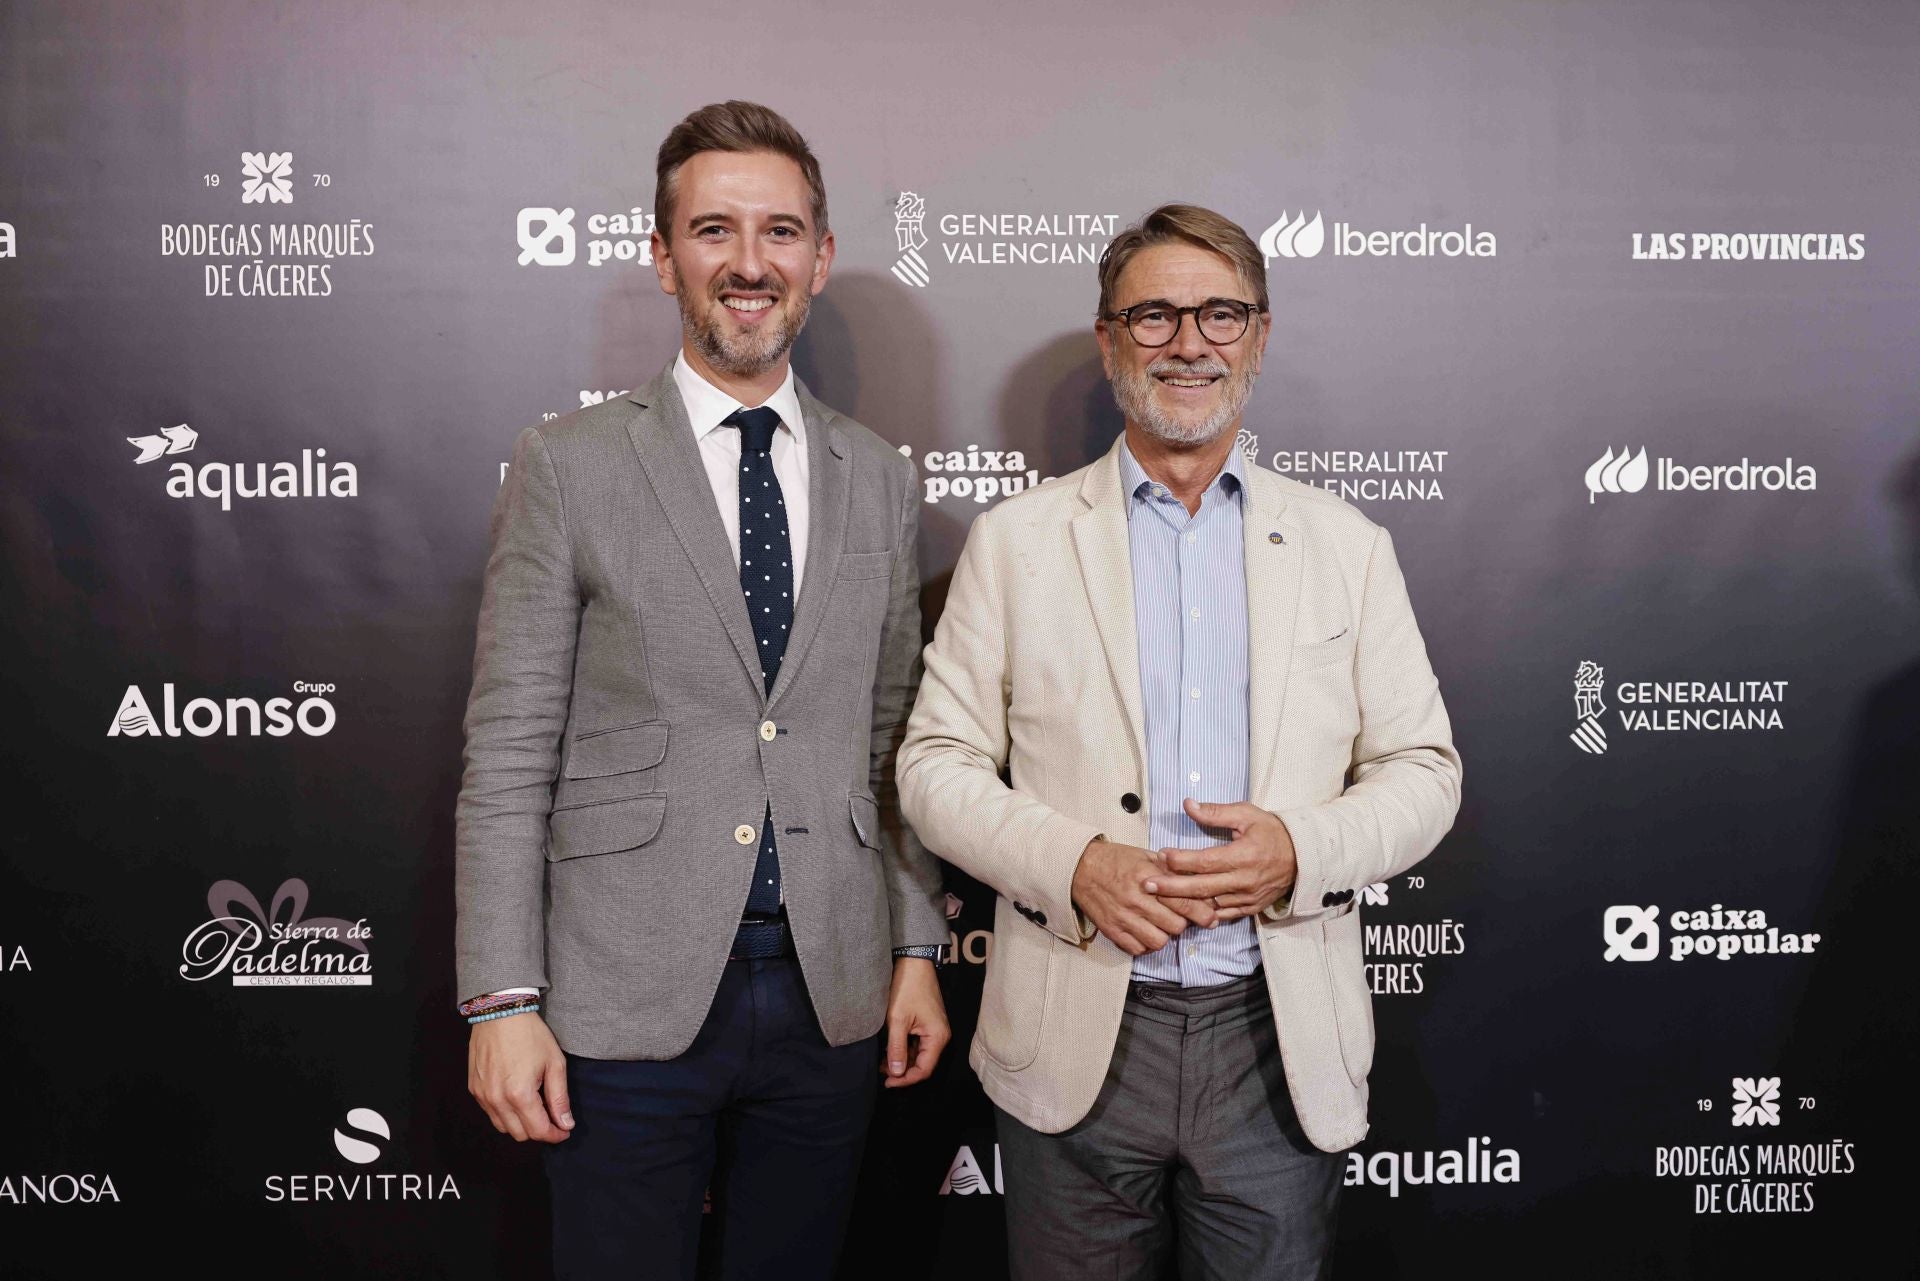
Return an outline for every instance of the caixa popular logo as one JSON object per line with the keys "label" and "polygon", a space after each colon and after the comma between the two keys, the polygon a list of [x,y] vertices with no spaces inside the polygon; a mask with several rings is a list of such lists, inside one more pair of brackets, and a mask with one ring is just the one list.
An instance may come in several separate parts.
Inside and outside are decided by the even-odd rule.
{"label": "caixa popular logo", "polygon": [[337,691],[334,684],[299,681],[293,685],[295,695],[308,695],[297,704],[290,697],[274,697],[261,701],[251,697],[195,697],[178,707],[176,689],[170,681],[161,687],[158,716],[139,685],[129,685],[107,728],[107,737],[181,736],[183,732],[194,737],[288,737],[297,730],[308,737],[326,736],[335,726],[338,714],[327,696]]}
{"label": "caixa popular logo", "polygon": [[370,1108],[358,1107],[347,1110],[344,1125],[332,1129],[332,1149],[349,1166],[345,1170],[269,1174],[265,1177],[263,1199],[268,1202],[433,1202],[463,1199],[451,1173],[379,1170],[369,1169],[386,1158],[394,1131],[382,1113]]}
{"label": "caixa popular logo", "polygon": [[[980,504],[1015,495],[1053,478],[1042,476],[1038,469],[1028,467],[1023,451],[983,449],[976,444],[962,449],[926,451],[920,461],[923,502],[936,505],[944,498],[967,499]],[[902,445],[897,448],[904,457],[913,458],[912,446]]]}
{"label": "caixa popular logo", "polygon": [[0,1204],[23,1206],[35,1204],[90,1205],[105,1202],[122,1203],[111,1175],[99,1173],[0,1173]]}
{"label": "caixa popular logo", "polygon": [[[1695,957],[1711,957],[1725,962],[1737,957],[1763,955],[1804,955],[1813,953],[1821,941],[1821,934],[1784,932],[1770,921],[1764,909],[1728,908],[1716,902],[1706,909],[1676,909],[1666,916],[1668,960],[1676,962]],[[1660,906],[1623,904],[1606,907],[1601,918],[1605,961],[1650,962],[1658,960],[1662,952],[1662,919]]]}
{"label": "caixa popular logo", "polygon": [[231,511],[235,499],[351,498],[358,497],[358,471],[353,462],[329,459],[325,447],[302,448],[298,460],[244,463],[213,461],[196,465],[178,456],[195,451],[201,434],[183,422],[147,435],[124,438],[138,450],[134,463],[139,466],[164,458],[175,458],[167,466],[166,494],[175,498],[202,498],[217,501],[223,511]]}
{"label": "caixa popular logo", "polygon": [[[635,265],[652,264],[650,240],[657,220],[638,206],[623,212],[589,214],[584,223],[588,235],[586,265],[596,268],[611,262]],[[560,267],[573,265],[578,257],[578,238],[574,224],[575,208],[525,207],[516,214],[516,233],[519,249],[517,264]]]}
{"label": "caixa popular logo", "polygon": [[225,975],[235,987],[363,987],[372,985],[370,941],[373,931],[366,920],[305,915],[310,891],[304,880],[292,877],[281,884],[266,909],[245,885],[229,879],[212,884],[206,899],[210,917],[186,935],[178,974],[188,982],[205,982]]}

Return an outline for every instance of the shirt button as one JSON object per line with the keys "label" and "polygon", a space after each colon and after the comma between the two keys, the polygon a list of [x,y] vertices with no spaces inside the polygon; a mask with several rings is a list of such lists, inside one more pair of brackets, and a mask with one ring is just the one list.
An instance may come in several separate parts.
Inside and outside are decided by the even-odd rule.
{"label": "shirt button", "polygon": [[770,742],[776,737],[777,728],[774,722],[768,720],[762,722],[759,728],[759,735],[762,740]]}
{"label": "shirt button", "polygon": [[755,828],[750,825],[743,824],[734,829],[734,838],[740,845],[749,845],[754,843],[757,834]]}
{"label": "shirt button", "polygon": [[1186,541],[1191,544],[1197,541],[1197,534],[1193,533],[1188,533],[1186,536]]}
{"label": "shirt button", "polygon": [[1194,783],[1198,783],[1201,777],[1198,772],[1190,772],[1188,776],[1190,782]]}
{"label": "shirt button", "polygon": [[1198,620],[1201,615],[1201,610],[1197,607],[1190,608],[1190,618]]}
{"label": "shirt button", "polygon": [[1190,689],[1190,697],[1197,700],[1201,697],[1201,690],[1197,687]]}

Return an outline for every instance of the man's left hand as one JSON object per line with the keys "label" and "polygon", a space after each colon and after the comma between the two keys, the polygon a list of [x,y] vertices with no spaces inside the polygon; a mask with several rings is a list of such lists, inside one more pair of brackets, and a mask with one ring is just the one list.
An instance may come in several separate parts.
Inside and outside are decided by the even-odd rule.
{"label": "man's left hand", "polygon": [[921,958],[896,957],[888,1007],[886,1045],[881,1069],[888,1089],[913,1085],[928,1078],[952,1036],[933,961]]}
{"label": "man's left hand", "polygon": [[1295,847],[1285,826],[1277,816],[1248,802],[1224,804],[1202,803],[1188,798],[1184,803],[1186,813],[1201,827],[1227,831],[1233,839],[1228,844],[1206,849],[1162,849],[1161,856],[1172,875],[1148,883],[1144,888],[1164,898],[1206,899],[1215,905],[1217,921],[1226,921],[1257,914],[1276,902],[1293,887],[1297,871]]}

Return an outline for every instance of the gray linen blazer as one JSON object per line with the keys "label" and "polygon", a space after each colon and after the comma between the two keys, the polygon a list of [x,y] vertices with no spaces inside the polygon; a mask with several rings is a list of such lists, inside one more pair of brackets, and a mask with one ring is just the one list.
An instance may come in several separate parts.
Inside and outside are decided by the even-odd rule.
{"label": "gray linen blazer", "polygon": [[810,509],[808,557],[786,654],[772,693],[765,693],[735,560],[670,369],[639,390],[523,431],[493,514],[466,727],[465,775],[456,810],[457,971],[461,998],[510,986],[540,986],[547,1020],[568,1053],[607,1059],[670,1059],[691,1044],[711,1004],[748,891],[763,817],[771,803],[794,946],[825,1037],[837,1046],[874,1034],[884,1022],[893,947],[945,941],[939,866],[900,819],[893,765],[921,672],[915,466],[865,428],[797,389],[805,420]]}

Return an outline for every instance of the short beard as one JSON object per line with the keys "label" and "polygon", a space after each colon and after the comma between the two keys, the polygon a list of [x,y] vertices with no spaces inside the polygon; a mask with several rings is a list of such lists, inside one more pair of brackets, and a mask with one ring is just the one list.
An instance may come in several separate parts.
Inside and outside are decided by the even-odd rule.
{"label": "short beard", "polygon": [[[1115,400],[1123,415],[1152,436],[1171,445],[1195,446],[1210,443],[1241,416],[1251,397],[1256,375],[1249,362],[1230,372],[1223,362],[1210,358],[1191,363],[1172,356],[1157,359],[1143,370],[1118,368],[1110,381]],[[1153,400],[1155,374],[1179,375],[1185,373],[1201,376],[1223,376],[1224,386],[1221,401],[1213,413],[1198,422],[1185,422],[1163,411]]]}
{"label": "short beard", "polygon": [[806,323],[810,309],[811,293],[802,289],[791,312],[785,306],[791,293],[771,278],[749,283],[736,276],[727,276],[713,287],[707,300],[715,310],[725,309],[719,297],[726,291],[754,291],[775,293],[774,307],[782,310],[782,317],[762,332],[733,336],[724,329],[722,317],[697,307],[692,293],[676,262],[673,268],[684,331],[694,349],[714,371],[731,377],[752,379],[766,373],[786,357]]}

